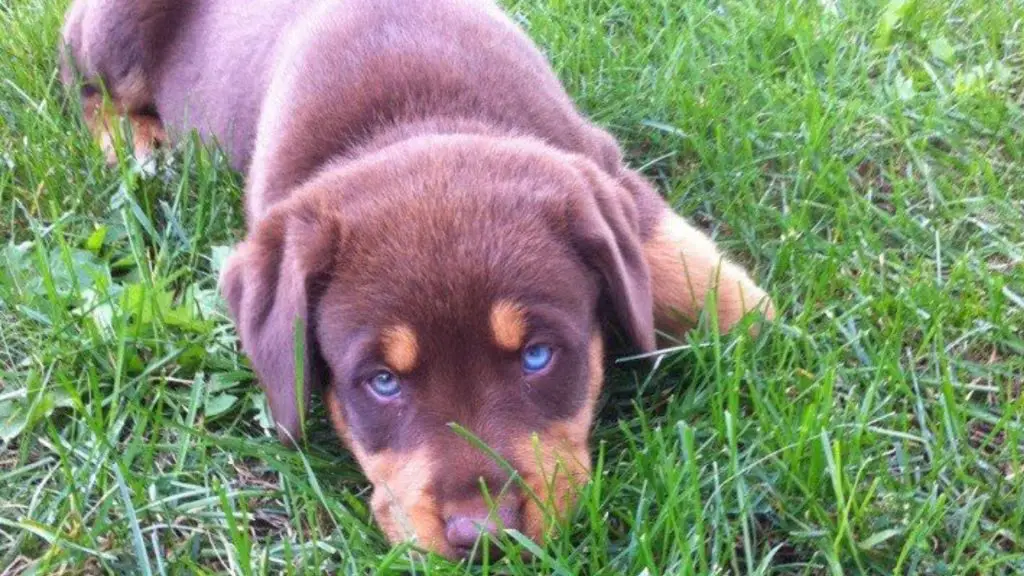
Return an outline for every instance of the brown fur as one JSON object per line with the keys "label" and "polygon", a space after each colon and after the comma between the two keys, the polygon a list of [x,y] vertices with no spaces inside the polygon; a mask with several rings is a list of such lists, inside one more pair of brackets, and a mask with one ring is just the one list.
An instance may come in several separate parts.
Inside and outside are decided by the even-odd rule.
{"label": "brown fur", "polygon": [[[530,492],[565,516],[590,469],[588,437],[603,379],[602,329],[612,323],[641,351],[653,351],[655,327],[678,334],[689,326],[716,287],[719,324],[726,330],[759,305],[771,317],[771,302],[742,270],[724,259],[709,239],[671,211],[649,182],[625,166],[615,139],[579,114],[537,47],[495,4],[485,0],[74,0],[65,22],[61,60],[64,83],[81,88],[86,119],[101,141],[115,113],[133,122],[136,154],[146,155],[155,141],[176,141],[190,129],[223,146],[235,168],[245,172],[248,234],[225,265],[220,284],[246,353],[266,391],[281,440],[291,442],[302,436],[301,422],[315,392],[325,398],[331,422],[375,487],[370,506],[391,541],[410,539],[450,557],[466,553],[446,530],[453,518],[479,514],[482,486],[500,498],[502,520],[539,541],[552,525]],[[533,341],[555,350],[551,365],[535,374],[521,369],[521,348]],[[384,401],[367,390],[368,377],[385,367],[397,373],[401,393]],[[453,421],[478,437],[519,473],[527,489],[514,484],[508,470],[451,430]],[[294,339],[304,341],[302,382],[295,382]],[[110,92],[110,109],[99,104],[104,89]]]}

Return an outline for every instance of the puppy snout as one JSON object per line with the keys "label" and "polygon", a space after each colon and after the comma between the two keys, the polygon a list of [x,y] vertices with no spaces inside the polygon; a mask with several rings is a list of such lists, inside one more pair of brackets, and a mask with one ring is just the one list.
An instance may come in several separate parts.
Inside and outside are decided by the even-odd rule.
{"label": "puppy snout", "polygon": [[445,537],[449,545],[456,555],[460,557],[468,557],[473,551],[482,536],[496,537],[502,530],[512,529],[521,530],[521,522],[518,502],[507,501],[499,505],[492,511],[483,503],[452,514],[446,519]]}

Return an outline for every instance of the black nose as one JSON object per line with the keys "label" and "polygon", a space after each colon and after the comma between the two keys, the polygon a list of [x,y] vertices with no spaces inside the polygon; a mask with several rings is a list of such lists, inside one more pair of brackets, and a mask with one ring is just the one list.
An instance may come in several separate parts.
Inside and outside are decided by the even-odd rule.
{"label": "black nose", "polygon": [[518,510],[512,506],[500,506],[491,514],[485,507],[475,512],[454,514],[448,517],[446,524],[446,540],[457,556],[466,557],[471,554],[479,538],[483,535],[494,537],[503,529],[520,529],[520,524]]}

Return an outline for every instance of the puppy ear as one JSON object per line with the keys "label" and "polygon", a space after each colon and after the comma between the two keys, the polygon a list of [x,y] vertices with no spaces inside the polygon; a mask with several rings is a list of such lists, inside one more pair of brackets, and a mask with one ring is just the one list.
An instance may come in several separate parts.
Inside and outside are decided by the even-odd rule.
{"label": "puppy ear", "polygon": [[650,276],[642,245],[635,200],[629,193],[589,161],[579,161],[576,166],[589,188],[578,195],[570,202],[569,224],[575,245],[588,264],[602,276],[605,290],[621,325],[627,332],[636,346],[645,353],[655,349],[655,337]]}
{"label": "puppy ear", "polygon": [[[289,446],[303,435],[301,424],[310,402],[312,388],[321,388],[327,371],[315,338],[315,319],[311,312],[331,270],[340,236],[340,223],[337,213],[322,209],[314,200],[298,198],[281,203],[255,225],[248,239],[237,247],[226,263],[220,278],[220,288],[237,326],[244,351],[250,359],[269,400],[271,412],[281,440]],[[303,349],[303,379],[300,387],[296,381],[296,329],[301,329]]]}

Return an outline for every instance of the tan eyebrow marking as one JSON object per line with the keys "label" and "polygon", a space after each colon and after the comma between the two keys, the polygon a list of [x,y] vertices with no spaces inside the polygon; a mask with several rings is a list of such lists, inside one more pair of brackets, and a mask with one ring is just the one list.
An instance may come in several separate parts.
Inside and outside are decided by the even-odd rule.
{"label": "tan eyebrow marking", "polygon": [[391,368],[399,372],[410,372],[416,367],[418,352],[418,343],[416,335],[412,328],[405,324],[401,324],[387,329],[383,333],[381,339],[385,360]]}
{"label": "tan eyebrow marking", "polygon": [[526,316],[522,306],[516,303],[506,300],[501,300],[493,305],[490,315],[490,326],[495,342],[502,348],[509,351],[519,350],[523,345],[527,332]]}

